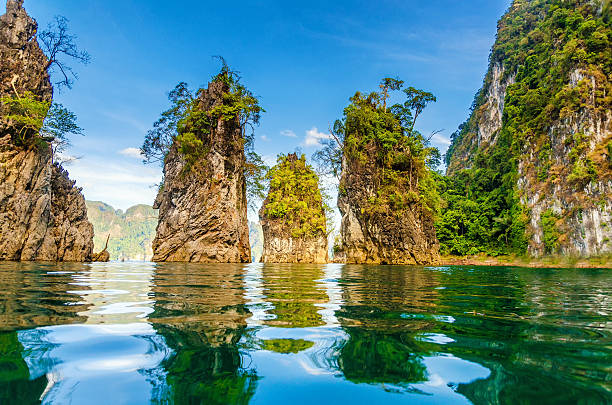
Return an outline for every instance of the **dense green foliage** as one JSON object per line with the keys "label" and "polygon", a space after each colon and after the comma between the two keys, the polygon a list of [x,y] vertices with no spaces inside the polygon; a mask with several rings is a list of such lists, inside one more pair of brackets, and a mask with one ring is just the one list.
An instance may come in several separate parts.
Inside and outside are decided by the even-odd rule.
{"label": "dense green foliage", "polygon": [[254,127],[259,124],[261,113],[265,111],[259,104],[257,97],[240,82],[240,77],[228,67],[222,57],[222,70],[212,78],[212,82],[221,82],[225,87],[222,103],[207,110],[200,99],[202,88],[194,95],[185,82],[179,83],[169,94],[170,108],[162,113],[160,117],[153,125],[153,129],[147,132],[141,151],[145,162],[163,162],[174,143],[186,162],[185,171],[196,170],[209,151],[209,140],[211,132],[216,128],[219,121],[223,121],[230,125],[237,123],[241,132],[240,139],[236,139],[244,149],[246,160],[243,169],[246,177],[248,198],[250,202],[264,197],[264,178],[267,168],[260,157],[254,150]]}
{"label": "dense green foliage", "polygon": [[546,253],[549,254],[555,253],[558,248],[558,239],[560,235],[556,224],[559,219],[559,215],[555,214],[551,208],[542,213],[541,218],[541,223],[543,231],[544,242]]}
{"label": "dense green foliage", "polygon": [[[612,105],[612,85],[609,78],[612,73],[612,34],[609,1],[601,15],[597,13],[598,2],[579,0],[544,0],[522,1],[516,0],[500,22],[497,39],[491,54],[491,63],[502,63],[506,77],[516,74],[514,83],[508,86],[505,101],[502,128],[493,147],[472,152],[471,168],[453,174],[452,179],[440,179],[440,191],[447,205],[436,224],[442,252],[461,255],[483,252],[490,254],[525,253],[527,246],[526,224],[527,214],[521,206],[517,188],[519,157],[527,145],[534,152],[538,160],[535,165],[535,175],[540,182],[554,181],[560,173],[552,170],[549,130],[554,123],[578,112],[587,110],[596,114],[609,111]],[[577,133],[566,141],[566,146],[571,149],[569,156],[567,179],[580,190],[602,172],[603,165],[596,164],[588,153],[584,135]],[[465,146],[478,130],[478,122],[492,76],[490,71],[482,89],[476,96],[471,117],[452,137],[452,144],[446,156],[446,163],[450,164],[459,147]],[[570,81],[570,73],[579,68],[584,76],[593,77],[595,85],[589,80],[579,80],[575,86]]]}
{"label": "dense green foliage", "polygon": [[263,340],[262,345],[264,350],[270,351],[283,354],[295,354],[308,349],[314,346],[314,342],[302,339],[292,339],[288,338],[286,339],[269,339]]}
{"label": "dense green foliage", "polygon": [[88,217],[94,228],[94,251],[99,252],[104,248],[108,235],[110,235],[108,250],[111,260],[149,260],[152,256],[152,242],[154,238],[157,224],[157,211],[150,206],[144,205],[138,205],[128,208],[125,212],[118,210],[104,203],[95,201],[86,201]]}
{"label": "dense green foliage", "polygon": [[[370,165],[370,170],[374,170],[370,180],[375,187],[376,193],[368,202],[368,210],[372,212],[400,211],[412,204],[419,202],[432,213],[439,209],[439,199],[433,179],[432,172],[440,163],[440,155],[437,149],[429,146],[429,140],[424,138],[415,128],[416,120],[428,104],[437,101],[433,94],[410,87],[403,90],[406,102],[386,108],[390,91],[399,91],[403,86],[403,80],[386,78],[380,84],[381,91],[365,95],[359,92],[350,98],[350,104],[344,110],[344,119],[336,121],[332,130],[332,139],[326,141],[323,149],[315,153],[315,159],[324,172],[336,175],[340,175],[343,157],[364,168]],[[341,182],[339,193],[345,193],[344,186]]]}
{"label": "dense green foliage", "polygon": [[268,196],[264,203],[263,213],[269,221],[282,221],[284,227],[294,238],[303,237],[313,237],[327,234],[326,222],[326,212],[329,208],[325,202],[319,186],[319,179],[313,168],[307,162],[304,154],[299,159],[296,154],[282,155],[277,158],[277,165],[270,169],[266,177],[270,184]]}
{"label": "dense green foliage", "polygon": [[42,100],[30,92],[26,92],[22,95],[16,95],[12,97],[0,97],[0,103],[4,104],[7,108],[4,118],[16,131],[12,133],[12,140],[16,146],[27,148],[32,146],[45,147],[47,143],[51,144],[53,152],[62,152],[69,145],[68,134],[82,134],[82,129],[76,123],[76,115],[60,104]]}

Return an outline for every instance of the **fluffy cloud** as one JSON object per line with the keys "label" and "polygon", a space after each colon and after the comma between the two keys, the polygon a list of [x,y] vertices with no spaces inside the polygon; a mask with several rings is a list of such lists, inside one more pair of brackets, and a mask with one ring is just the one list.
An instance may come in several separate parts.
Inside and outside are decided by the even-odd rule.
{"label": "fluffy cloud", "polygon": [[298,137],[297,136],[294,131],[287,129],[280,132],[280,133],[282,136],[296,138],[294,137]]}
{"label": "fluffy cloud", "polygon": [[75,161],[68,167],[71,179],[77,180],[77,186],[82,187],[86,199],[106,202],[116,208],[125,209],[140,203],[150,204],[154,201],[157,191],[156,184],[160,183],[162,178],[161,167],[154,165],[145,166],[135,161],[118,160],[111,156],[106,159],[100,157],[92,158],[85,157]]}
{"label": "fluffy cloud", "polygon": [[265,142],[269,142],[270,140],[266,135],[262,135],[261,137],[260,135],[260,139]]}
{"label": "fluffy cloud", "polygon": [[434,134],[431,139],[432,141],[441,145],[448,146],[451,144],[451,140],[439,134]]}
{"label": "fluffy cloud", "polygon": [[129,147],[118,152],[122,155],[133,158],[142,159],[143,157],[139,148]]}
{"label": "fluffy cloud", "polygon": [[332,135],[321,132],[319,132],[317,128],[314,127],[306,131],[306,136],[303,145],[306,146],[318,147],[321,146],[321,140],[330,139]]}

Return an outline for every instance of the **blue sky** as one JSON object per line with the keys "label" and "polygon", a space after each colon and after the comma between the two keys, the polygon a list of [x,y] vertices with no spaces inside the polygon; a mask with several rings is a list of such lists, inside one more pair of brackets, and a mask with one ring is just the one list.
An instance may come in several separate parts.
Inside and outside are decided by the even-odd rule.
{"label": "blue sky", "polygon": [[92,64],[75,67],[80,76],[73,89],[55,95],[57,100],[75,112],[87,136],[73,138],[69,153],[81,158],[66,167],[89,200],[102,200],[121,210],[138,203],[152,204],[155,194],[154,184],[161,179],[161,167],[146,165],[132,152],[140,146],[147,130],[167,106],[167,92],[182,80],[194,88],[204,86],[220,66],[213,55],[223,55],[232,68],[240,72],[244,83],[258,95],[266,111],[257,130],[256,150],[271,164],[277,154],[290,152],[299,147],[309,156],[316,150],[317,138],[325,135],[330,124],[339,117],[353,92],[375,90],[380,79],[386,76],[399,76],[409,85],[433,92],[439,101],[428,108],[416,126],[424,135],[443,128],[433,143],[445,152],[450,134],[466,119],[474,94],[481,86],[498,21],[511,0],[438,0],[314,1],[302,2],[272,1],[222,1],[86,0],[25,0],[25,7],[43,29],[56,14],[69,18],[72,33],[78,36],[77,44],[92,55]]}

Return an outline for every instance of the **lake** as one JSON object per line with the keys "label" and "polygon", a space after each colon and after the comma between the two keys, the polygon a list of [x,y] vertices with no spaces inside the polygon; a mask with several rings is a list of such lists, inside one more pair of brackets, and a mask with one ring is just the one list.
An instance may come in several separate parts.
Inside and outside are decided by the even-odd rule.
{"label": "lake", "polygon": [[612,271],[600,269],[526,269],[503,267],[404,267],[339,265],[219,265],[130,263],[86,264],[0,263],[0,404],[151,404],[271,404],[379,403],[466,404],[612,404]]}

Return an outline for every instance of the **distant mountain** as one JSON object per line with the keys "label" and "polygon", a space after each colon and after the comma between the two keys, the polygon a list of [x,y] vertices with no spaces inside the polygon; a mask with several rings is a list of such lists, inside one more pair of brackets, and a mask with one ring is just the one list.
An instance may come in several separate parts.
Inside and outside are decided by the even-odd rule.
{"label": "distant mountain", "polygon": [[[98,252],[103,249],[107,237],[110,232],[110,237],[108,249],[111,260],[152,260],[152,242],[155,236],[158,219],[158,212],[149,205],[141,204],[129,208],[124,212],[120,210],[116,210],[111,206],[103,202],[95,201],[86,201],[89,221],[94,225],[94,251]],[[249,232],[252,260],[256,262],[260,260],[263,249],[263,233],[259,223],[249,221]]]}
{"label": "distant mountain", "polygon": [[108,249],[111,260],[150,260],[152,256],[152,244],[157,224],[157,211],[148,205],[140,204],[129,208],[124,212],[120,210],[116,210],[111,206],[105,203],[97,201],[86,201],[88,217],[94,228],[94,251],[98,252],[103,249],[107,237],[110,233]]}

